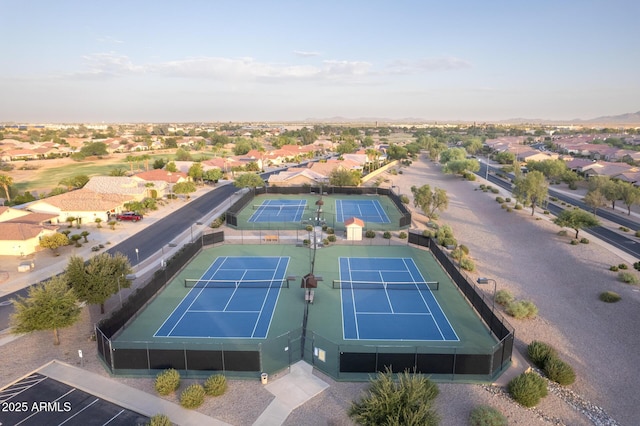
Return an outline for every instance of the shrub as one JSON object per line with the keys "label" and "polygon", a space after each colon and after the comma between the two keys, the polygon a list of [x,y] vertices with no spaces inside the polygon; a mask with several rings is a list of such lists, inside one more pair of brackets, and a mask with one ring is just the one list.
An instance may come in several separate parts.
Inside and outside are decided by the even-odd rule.
{"label": "shrub", "polygon": [[336,236],[334,235],[328,235],[327,240],[330,242],[335,242],[336,240]]}
{"label": "shrub", "polygon": [[475,264],[471,259],[467,258],[463,258],[460,262],[460,267],[465,270],[470,271],[474,271],[475,269]]}
{"label": "shrub", "polygon": [[522,210],[523,208],[524,207],[520,204],[516,204],[514,208],[514,209],[518,210]]}
{"label": "shrub", "polygon": [[161,395],[167,395],[175,391],[179,387],[180,383],[180,375],[178,371],[174,369],[169,369],[163,371],[158,374],[155,380],[155,388],[157,392]]}
{"label": "shrub", "polygon": [[510,207],[507,207],[506,210],[507,212],[511,212],[514,210]]}
{"label": "shrub", "polygon": [[576,239],[572,239],[570,243],[572,245],[578,245],[579,243],[580,242]]}
{"label": "shrub", "polygon": [[564,387],[575,382],[576,375],[572,367],[567,363],[556,357],[549,357],[544,364],[544,372],[548,379],[557,383]]}
{"label": "shrub", "polygon": [[324,238],[322,241],[323,245],[327,246],[328,244],[329,246],[329,242],[328,238]]}
{"label": "shrub", "polygon": [[612,291],[605,291],[599,295],[599,299],[604,302],[609,303],[613,303],[617,302],[621,300],[621,296],[617,293]]}
{"label": "shrub", "polygon": [[635,285],[639,283],[639,281],[637,277],[630,272],[620,272],[618,276],[620,280],[621,281],[627,284]]}
{"label": "shrub", "polygon": [[548,215],[551,213],[547,210],[544,210],[543,213],[544,215]]}
{"label": "shrub", "polygon": [[169,417],[163,414],[156,414],[150,418],[150,423],[149,421],[148,426],[172,426],[172,422],[170,421]]}
{"label": "shrub", "polygon": [[452,258],[459,261],[464,257],[464,253],[459,249],[461,248],[457,248],[453,250],[452,249],[451,256]]}
{"label": "shrub", "polygon": [[535,318],[538,312],[537,307],[532,302],[528,301],[515,301],[506,306],[506,313],[517,319],[526,319]]}
{"label": "shrub", "polygon": [[628,268],[628,266],[626,264],[622,263],[618,265],[618,268],[621,270],[627,270]]}
{"label": "shrub", "polygon": [[386,239],[391,239],[392,235],[391,236],[391,232],[387,231],[386,230],[383,234],[383,238]]}
{"label": "shrub", "polygon": [[640,230],[638,230],[635,232],[635,236],[640,238]]}
{"label": "shrub", "polygon": [[619,229],[620,230],[624,232],[629,232],[630,229],[624,226],[620,226]]}
{"label": "shrub", "polygon": [[439,392],[437,385],[422,375],[406,372],[395,375],[388,369],[383,373],[379,373],[376,377],[371,379],[368,390],[358,402],[352,402],[347,414],[356,424],[369,425],[391,424],[399,425],[412,424],[417,425],[434,426],[438,424],[440,420],[433,403]]}
{"label": "shrub", "polygon": [[513,296],[509,291],[505,290],[498,290],[495,295],[495,302],[503,306],[507,306],[508,305],[514,301],[514,297]]}
{"label": "shrub", "polygon": [[547,394],[547,386],[544,378],[534,373],[527,373],[525,372],[516,377],[509,382],[508,387],[509,392],[513,399],[520,404],[526,407],[532,407],[538,404],[541,398],[545,397]]}
{"label": "shrub", "polygon": [[633,264],[634,268],[635,269],[639,271],[640,271],[640,261],[636,262]]}
{"label": "shrub", "polygon": [[204,383],[204,387],[206,395],[213,396],[218,396],[223,395],[227,388],[227,382],[225,376],[220,374],[209,376]]}
{"label": "shrub", "polygon": [[614,265],[610,266],[609,270],[615,272],[617,272],[619,268],[618,267],[617,265]]}
{"label": "shrub", "polygon": [[334,228],[328,227],[326,231],[326,233],[330,235],[335,234],[335,232]]}
{"label": "shrub", "polygon": [[311,225],[307,225],[305,228],[306,231],[309,232],[313,231],[313,226]]}
{"label": "shrub", "polygon": [[479,187],[479,189],[484,190],[486,189],[486,185],[484,184],[480,184]]}
{"label": "shrub", "polygon": [[491,192],[495,194],[499,193],[499,189],[497,188],[493,188],[492,187]]}
{"label": "shrub", "polygon": [[199,384],[192,384],[183,391],[180,396],[180,405],[185,408],[189,409],[193,409],[198,407],[203,404],[204,400],[206,394],[203,386]]}
{"label": "shrub", "polygon": [[543,369],[548,358],[556,358],[557,354],[556,350],[550,345],[546,343],[538,341],[532,341],[527,348],[527,353],[529,358],[538,368]]}
{"label": "shrub", "polygon": [[463,255],[468,255],[469,253],[469,249],[466,245],[462,244],[459,247],[459,249],[465,254]]}
{"label": "shrub", "polygon": [[398,236],[398,238],[402,239],[406,239],[407,237],[407,236],[406,232],[402,231],[401,231]]}
{"label": "shrub", "polygon": [[589,240],[586,238],[584,237],[580,239],[580,243],[585,244],[589,244]]}
{"label": "shrub", "polygon": [[375,238],[375,231],[371,230],[367,230],[365,233],[365,237],[368,238]]}
{"label": "shrub", "polygon": [[406,195],[401,195],[400,197],[400,201],[404,204],[409,204],[410,202],[410,200],[408,196]]}
{"label": "shrub", "polygon": [[329,227],[325,224],[326,225],[322,225],[322,231],[326,232],[328,228]]}
{"label": "shrub", "polygon": [[310,240],[308,239],[304,239],[303,241],[303,245],[308,246],[310,244]]}
{"label": "shrub", "polygon": [[472,426],[507,426],[508,422],[505,416],[498,410],[490,406],[478,406],[471,411],[469,418],[469,424]]}
{"label": "shrub", "polygon": [[433,238],[435,237],[435,232],[430,230],[424,230],[422,233],[422,235],[426,237]]}
{"label": "shrub", "polygon": [[441,245],[445,247],[451,247],[455,248],[457,245],[457,241],[455,238],[451,237],[447,237],[442,240],[438,239],[438,241],[441,241]]}
{"label": "shrub", "polygon": [[501,204],[501,208],[503,209],[507,209],[508,205],[506,203],[502,203],[504,204]]}
{"label": "shrub", "polygon": [[211,228],[219,228],[223,224],[225,216],[223,215],[215,219],[210,225]]}
{"label": "shrub", "polygon": [[469,181],[475,181],[476,179],[476,175],[473,173],[470,172],[466,174],[465,178]]}
{"label": "shrub", "polygon": [[496,202],[497,202],[501,204],[505,202],[504,198],[500,196],[498,196],[495,198]]}

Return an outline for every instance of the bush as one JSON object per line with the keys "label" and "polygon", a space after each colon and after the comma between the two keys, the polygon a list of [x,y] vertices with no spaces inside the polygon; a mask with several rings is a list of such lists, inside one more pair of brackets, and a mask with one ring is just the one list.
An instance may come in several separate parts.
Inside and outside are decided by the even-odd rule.
{"label": "bush", "polygon": [[211,228],[219,228],[224,223],[225,217],[226,216],[222,215],[215,219],[210,225]]}
{"label": "bush", "polygon": [[535,318],[538,312],[537,307],[532,302],[528,301],[515,301],[506,306],[506,313],[517,319],[528,319]]}
{"label": "bush", "polygon": [[628,268],[628,266],[626,264],[622,263],[618,265],[618,268],[621,270],[627,270]]}
{"label": "bush", "polygon": [[516,210],[522,210],[523,208],[522,204],[516,204],[514,208]]}
{"label": "bush", "polygon": [[460,250],[466,255],[470,254],[469,253],[469,249],[466,245],[462,244],[459,247]]}
{"label": "bush", "polygon": [[544,372],[548,379],[557,383],[562,386],[566,386],[575,382],[576,376],[572,367],[567,363],[556,357],[549,357],[544,364]]}
{"label": "bush", "polygon": [[636,262],[633,265],[634,269],[638,270],[639,272],[640,270],[640,261]]}
{"label": "bush", "polygon": [[170,369],[162,371],[158,374],[155,380],[155,388],[157,392],[161,395],[167,395],[175,391],[180,385],[180,375],[178,371],[174,369]]}
{"label": "bush", "polygon": [[617,293],[612,291],[605,291],[599,295],[599,299],[604,302],[609,303],[613,303],[617,302],[621,300],[621,296]]}
{"label": "bush", "polygon": [[538,341],[532,341],[527,348],[527,353],[529,358],[538,368],[543,369],[548,358],[556,358],[557,354],[556,350],[550,345],[546,343]]}
{"label": "bush", "polygon": [[495,296],[495,300],[499,305],[506,306],[513,302],[514,301],[514,297],[513,296],[509,291],[505,290],[500,290],[496,292]]}
{"label": "bush", "polygon": [[409,204],[410,202],[410,200],[408,196],[406,195],[401,195],[400,197],[400,201],[404,204]]}
{"label": "bush", "polygon": [[475,264],[471,259],[467,258],[463,258],[460,262],[460,267],[465,270],[470,271],[474,271],[475,269]]}
{"label": "bush", "polygon": [[532,407],[538,404],[541,398],[545,397],[547,394],[547,388],[545,379],[534,373],[527,373],[525,372],[516,377],[509,382],[508,387],[509,392],[513,399],[520,404],[526,407]]}
{"label": "bush", "polygon": [[336,236],[334,235],[328,235],[327,240],[330,242],[335,242],[336,240]]}
{"label": "bush", "polygon": [[434,238],[435,236],[435,232],[430,230],[424,230],[421,235],[430,238]]}
{"label": "bush", "polygon": [[330,235],[336,234],[335,233],[335,232],[334,228],[329,227],[328,229],[327,227],[326,233]]}
{"label": "bush", "polygon": [[401,231],[398,236],[398,238],[402,239],[406,239],[407,237],[407,236],[406,232],[402,231]]}
{"label": "bush", "polygon": [[620,230],[624,232],[629,232],[630,230],[630,229],[624,226],[620,226],[619,229]]}
{"label": "bush", "polygon": [[511,203],[511,198],[510,197],[506,197],[505,200],[505,202],[509,203],[510,201]]}
{"label": "bush", "polygon": [[509,206],[505,203],[503,203],[502,205],[501,203],[501,208],[503,209],[507,209],[508,207]]}
{"label": "bush", "polygon": [[306,231],[309,232],[313,231],[313,226],[311,225],[307,225],[305,228]]}
{"label": "bush", "polygon": [[329,241],[328,238],[324,238],[322,241],[323,245],[327,246],[329,245]]}
{"label": "bush", "polygon": [[189,386],[181,393],[180,398],[180,405],[185,408],[189,409],[193,409],[198,407],[203,404],[206,393],[204,387],[201,385],[196,383]]}
{"label": "bush", "polygon": [[150,422],[146,425],[151,426],[172,426],[172,422],[170,421],[169,417],[163,414],[158,414],[151,417]]}
{"label": "bush", "polygon": [[497,188],[491,188],[491,192],[495,194],[499,193],[499,189]]}
{"label": "bush", "polygon": [[584,237],[580,239],[580,243],[585,244],[589,244],[589,240],[586,238]]}
{"label": "bush", "polygon": [[375,231],[371,230],[367,230],[365,233],[365,237],[368,238],[375,238]]}
{"label": "bush", "polygon": [[640,282],[639,281],[637,277],[630,272],[620,272],[618,276],[620,280],[621,281],[627,284],[636,285]]}
{"label": "bush", "polygon": [[639,238],[640,238],[640,230],[638,230],[635,232],[635,236]]}
{"label": "bush", "polygon": [[543,213],[545,215],[549,215],[550,214],[549,210],[544,210]]}
{"label": "bush", "polygon": [[498,410],[490,406],[478,406],[471,411],[469,418],[469,424],[472,426],[507,426],[508,422],[505,416]]}
{"label": "bush", "polygon": [[572,239],[570,243],[572,245],[578,245],[579,243],[579,241],[575,239]]}
{"label": "bush", "polygon": [[457,247],[457,240],[454,238],[452,237],[448,237],[441,240],[439,238],[438,241],[441,241],[441,245],[445,247],[453,247],[453,248]]}
{"label": "bush", "polygon": [[507,207],[506,210],[507,212],[511,212],[514,210],[510,207]]}
{"label": "bush", "polygon": [[610,266],[609,270],[615,272],[617,272],[619,268],[618,267],[617,265],[614,265]]}
{"label": "bush", "polygon": [[496,202],[501,204],[505,202],[504,198],[500,196],[498,196],[495,198]]}
{"label": "bush", "polygon": [[213,396],[218,396],[223,395],[227,388],[227,382],[225,376],[220,374],[209,376],[204,383],[204,388],[206,395]]}
{"label": "bush", "polygon": [[391,236],[391,232],[387,231],[386,230],[383,234],[383,238],[386,239],[391,239],[392,235]]}

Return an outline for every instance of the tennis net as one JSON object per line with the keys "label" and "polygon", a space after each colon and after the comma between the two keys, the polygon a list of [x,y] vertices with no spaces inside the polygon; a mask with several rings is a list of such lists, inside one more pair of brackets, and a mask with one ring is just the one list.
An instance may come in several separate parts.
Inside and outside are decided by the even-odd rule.
{"label": "tennis net", "polygon": [[368,289],[391,290],[429,290],[434,291],[439,290],[439,281],[411,282],[380,282],[333,280],[332,288],[337,289]]}
{"label": "tennis net", "polygon": [[218,280],[194,279],[184,278],[184,284],[186,288],[289,288],[289,283],[287,279],[267,280]]}
{"label": "tennis net", "polygon": [[309,208],[308,204],[294,205],[282,205],[263,204],[259,205],[252,205],[253,210],[279,211],[284,210],[292,210],[296,211],[301,210],[308,210]]}

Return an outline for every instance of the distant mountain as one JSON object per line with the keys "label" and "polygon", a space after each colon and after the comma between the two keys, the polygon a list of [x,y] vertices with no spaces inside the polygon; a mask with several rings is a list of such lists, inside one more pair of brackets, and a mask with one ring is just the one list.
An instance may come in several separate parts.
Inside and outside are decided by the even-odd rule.
{"label": "distant mountain", "polygon": [[586,122],[595,123],[601,123],[624,124],[636,124],[640,125],[640,111],[633,113],[627,113],[619,115],[611,116],[604,116],[586,120]]}

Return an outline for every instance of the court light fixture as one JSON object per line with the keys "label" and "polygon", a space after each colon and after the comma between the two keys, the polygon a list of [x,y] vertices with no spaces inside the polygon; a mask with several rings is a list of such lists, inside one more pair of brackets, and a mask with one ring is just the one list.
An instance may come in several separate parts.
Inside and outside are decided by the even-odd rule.
{"label": "court light fixture", "polygon": [[492,310],[496,309],[495,308],[495,304],[496,294],[497,284],[496,280],[490,278],[484,277],[480,277],[475,281],[479,284],[488,284],[493,281],[494,286],[493,295],[493,299]]}

